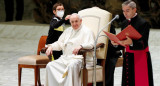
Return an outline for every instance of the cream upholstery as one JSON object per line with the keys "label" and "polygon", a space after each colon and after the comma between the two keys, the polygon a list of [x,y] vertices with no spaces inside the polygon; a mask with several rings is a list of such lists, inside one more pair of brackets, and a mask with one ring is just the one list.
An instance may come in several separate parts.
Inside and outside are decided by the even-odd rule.
{"label": "cream upholstery", "polygon": [[41,68],[45,68],[48,62],[49,62],[49,58],[46,56],[40,55],[41,53],[40,54],[41,49],[45,47],[45,43],[46,43],[47,36],[41,36],[38,44],[37,55],[32,55],[20,57],[18,60],[18,86],[21,86],[21,78],[22,68],[33,68],[34,70],[35,75],[34,73],[35,77],[35,86],[37,86],[37,81],[38,83],[38,85],[41,86],[40,75],[40,70]]}
{"label": "cream upholstery", "polygon": [[[94,32],[95,36],[97,35],[97,34],[100,30],[101,29],[105,26],[106,26],[107,23],[111,20],[112,16],[112,14],[108,12],[97,7],[93,7],[91,8],[85,9],[78,12],[78,13],[82,18],[82,23],[85,25]],[[107,51],[108,41],[109,40],[105,37],[99,37],[98,43],[105,43],[105,47],[103,49],[97,50],[97,54],[96,54],[98,59],[105,59]],[[108,32],[109,31],[109,27],[111,26],[109,26],[105,29],[104,30]],[[99,35],[105,35],[103,32]]]}
{"label": "cream upholstery", "polygon": [[[93,7],[91,8],[85,9],[78,12],[78,13],[82,18],[82,24],[83,24],[93,31],[95,36],[96,37],[99,31],[106,26],[109,21],[111,20],[112,16],[112,14],[108,12],[97,7]],[[103,86],[105,85],[105,61],[107,53],[108,43],[108,38],[103,36],[99,37],[97,44],[98,43],[103,43],[105,44],[104,48],[101,48],[97,49],[96,54],[97,59],[99,59],[103,60],[101,66],[97,65],[96,66],[96,81],[99,82],[103,82]],[[85,70],[87,69],[87,72],[84,72],[89,74],[85,74],[83,73],[83,79],[88,78],[85,80],[83,80],[83,86],[86,86],[86,83],[91,83],[93,80],[93,67],[86,67],[86,69],[85,68],[84,66],[83,70]],[[110,25],[103,30],[109,32],[110,30]],[[101,35],[105,35],[102,31],[100,34]]]}
{"label": "cream upholstery", "polygon": [[25,56],[18,59],[18,64],[22,64],[31,65],[41,65],[39,64],[43,65],[42,64],[46,65],[49,61],[49,58],[47,56],[35,55],[31,55],[29,56]]}
{"label": "cream upholstery", "polygon": [[[96,81],[98,82],[103,81],[103,77],[102,79],[103,75],[102,70],[103,72],[102,68],[103,70],[102,66],[97,65],[96,68]],[[87,67],[88,73],[88,78],[89,76],[88,80],[88,83],[91,83],[93,80],[93,67]]]}

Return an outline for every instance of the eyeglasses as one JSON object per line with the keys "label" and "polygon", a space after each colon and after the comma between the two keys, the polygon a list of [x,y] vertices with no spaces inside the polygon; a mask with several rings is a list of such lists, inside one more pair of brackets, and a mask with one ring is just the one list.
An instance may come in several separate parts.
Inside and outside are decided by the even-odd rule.
{"label": "eyeglasses", "polygon": [[64,9],[55,9],[58,11],[64,11]]}

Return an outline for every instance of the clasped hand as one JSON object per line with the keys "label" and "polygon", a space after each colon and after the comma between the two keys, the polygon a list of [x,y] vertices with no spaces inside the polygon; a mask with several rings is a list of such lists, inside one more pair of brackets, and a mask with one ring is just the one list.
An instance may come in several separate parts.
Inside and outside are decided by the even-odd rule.
{"label": "clasped hand", "polygon": [[[120,41],[123,45],[128,46],[133,44],[133,42],[131,38],[127,36],[126,35],[126,39],[121,41]],[[119,44],[113,41],[111,41],[112,45],[119,45]]]}

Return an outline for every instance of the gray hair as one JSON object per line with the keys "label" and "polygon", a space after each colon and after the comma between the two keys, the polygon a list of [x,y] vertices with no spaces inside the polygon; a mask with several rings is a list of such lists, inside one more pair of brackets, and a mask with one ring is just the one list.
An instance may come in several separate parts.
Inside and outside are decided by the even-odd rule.
{"label": "gray hair", "polygon": [[75,15],[80,19],[82,19],[82,17],[76,13],[72,13],[71,16]]}
{"label": "gray hair", "polygon": [[136,3],[135,2],[131,0],[129,0],[125,1],[123,4],[122,2],[122,7],[127,5],[131,7],[132,8],[136,8]]}

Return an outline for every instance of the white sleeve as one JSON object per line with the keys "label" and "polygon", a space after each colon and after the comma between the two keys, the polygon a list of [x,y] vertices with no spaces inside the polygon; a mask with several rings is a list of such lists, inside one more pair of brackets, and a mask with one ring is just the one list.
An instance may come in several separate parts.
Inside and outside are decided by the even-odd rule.
{"label": "white sleeve", "polygon": [[88,32],[87,36],[85,38],[85,42],[82,44],[81,45],[83,48],[88,49],[92,49],[94,46],[94,42],[95,38],[93,32]]}
{"label": "white sleeve", "polygon": [[52,46],[52,49],[55,50],[59,51],[63,49],[64,47],[64,41],[66,33],[66,31],[64,31],[60,36],[58,40],[58,41],[55,42],[49,45],[50,46]]}

